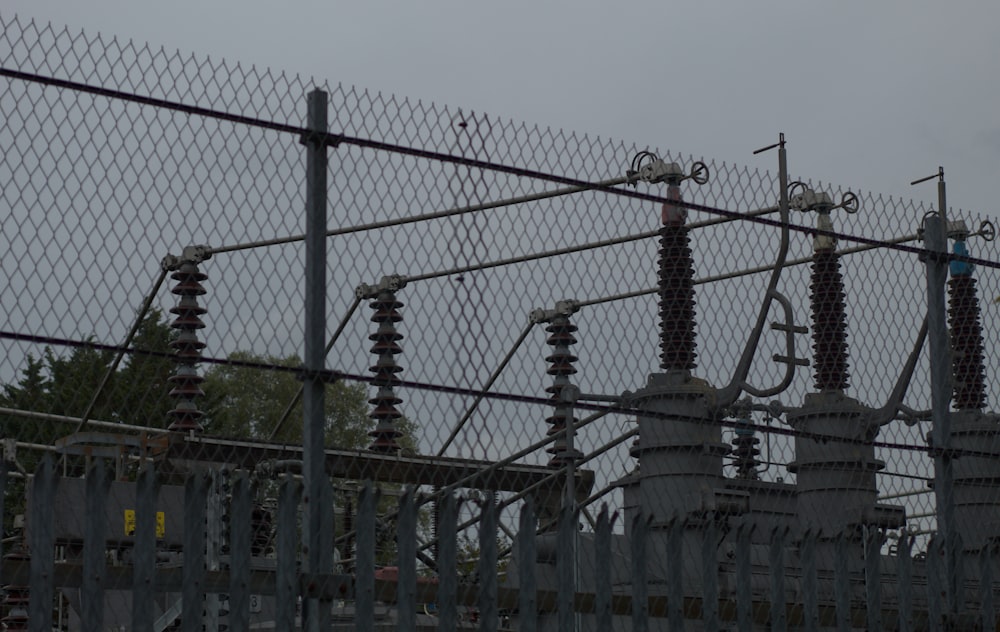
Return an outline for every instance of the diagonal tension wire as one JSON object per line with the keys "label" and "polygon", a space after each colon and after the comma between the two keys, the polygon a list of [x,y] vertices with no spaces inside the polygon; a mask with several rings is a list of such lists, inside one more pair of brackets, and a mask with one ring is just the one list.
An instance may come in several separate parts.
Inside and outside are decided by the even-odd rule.
{"label": "diagonal tension wire", "polygon": [[[172,111],[230,122],[282,133],[297,134],[301,140],[313,142],[320,140],[331,148],[344,144],[448,163],[464,165],[505,174],[556,183],[571,187],[580,187],[649,202],[668,203],[674,206],[735,219],[745,219],[758,224],[781,228],[782,222],[762,217],[747,217],[742,213],[680,200],[671,200],[660,196],[604,186],[573,178],[522,168],[363,138],[331,133],[319,134],[307,128],[156,98],[0,67],[0,76],[161,108]],[[1000,262],[898,244],[893,244],[880,240],[802,226],[790,225],[788,229],[810,235],[826,236],[916,254],[936,260],[958,261],[995,269],[1000,268]]]}
{"label": "diagonal tension wire", "polygon": [[160,274],[155,282],[152,290],[146,297],[132,326],[110,365],[104,374],[80,420],[75,432],[80,432],[85,428],[98,400],[111,377],[117,369],[126,351],[131,343],[166,277],[168,271],[161,267]]}

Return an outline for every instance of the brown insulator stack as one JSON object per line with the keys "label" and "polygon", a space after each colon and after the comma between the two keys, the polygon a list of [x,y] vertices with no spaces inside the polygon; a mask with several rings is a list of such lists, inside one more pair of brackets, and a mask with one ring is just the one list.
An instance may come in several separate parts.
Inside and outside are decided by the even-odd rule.
{"label": "brown insulator stack", "polygon": [[[685,225],[686,213],[683,208],[665,202],[662,212],[662,225],[660,229],[659,272],[659,313],[661,321],[660,348],[661,368],[665,370],[689,370],[695,368],[695,307],[693,283],[694,275],[692,252],[689,245],[689,228]],[[668,187],[668,199],[680,201],[680,187],[672,182]]]}
{"label": "brown insulator stack", "polygon": [[[29,601],[29,587],[21,585],[5,585],[3,589],[3,602],[4,615],[0,622],[3,630],[10,632],[20,632],[29,630],[29,619],[28,615]],[[20,562],[25,565],[30,564],[30,556],[23,547],[19,546],[4,556],[4,560],[11,562]]]}
{"label": "brown insulator stack", "polygon": [[815,251],[812,264],[811,289],[812,330],[815,374],[815,388],[821,391],[844,390],[848,385],[848,348],[846,331],[845,296],[838,255],[833,248],[822,248]]}
{"label": "brown insulator stack", "polygon": [[377,452],[393,453],[401,450],[397,440],[402,435],[397,426],[397,422],[402,416],[396,406],[403,401],[395,394],[394,387],[400,381],[397,374],[403,370],[396,362],[396,356],[402,352],[398,342],[403,336],[397,332],[395,324],[403,319],[398,310],[403,305],[392,291],[382,290],[369,306],[375,311],[370,321],[378,324],[378,330],[368,338],[374,342],[371,350],[377,357],[376,364],[369,369],[375,376],[371,383],[378,389],[375,397],[368,400],[374,407],[369,417],[375,421],[377,427],[368,433],[373,439],[368,449]]}
{"label": "brown insulator stack", "polygon": [[[553,384],[544,389],[550,394],[554,410],[552,415],[546,418],[546,423],[550,425],[548,436],[564,431],[568,424],[574,424],[578,421],[574,416],[574,406],[564,395],[564,389],[572,385],[569,377],[577,372],[573,364],[578,358],[570,352],[570,347],[577,342],[573,334],[577,329],[566,315],[560,314],[554,316],[546,327],[548,333],[547,344],[553,347],[553,351],[545,360],[550,363],[547,373],[554,377]],[[567,435],[563,434],[546,449],[552,456],[548,464],[551,468],[565,465],[568,459],[579,459],[582,455],[579,451],[570,449]]]}
{"label": "brown insulator stack", "polygon": [[982,409],[986,406],[983,343],[980,315],[980,308],[976,287],[976,281],[972,274],[972,266],[963,262],[953,262],[949,289],[948,317],[951,335],[951,348],[954,389],[954,407],[958,410]]}
{"label": "brown insulator stack", "polygon": [[180,297],[178,305],[169,311],[177,316],[170,326],[179,332],[177,338],[169,343],[175,352],[177,367],[174,375],[168,379],[175,386],[169,393],[178,402],[168,413],[172,420],[168,430],[182,432],[200,432],[202,428],[198,420],[204,415],[197,407],[196,399],[205,395],[200,386],[204,378],[198,374],[197,367],[205,344],[198,339],[197,330],[206,327],[199,317],[207,311],[198,304],[197,297],[205,294],[206,290],[200,283],[207,278],[194,263],[183,263],[170,277],[178,282],[170,291]]}
{"label": "brown insulator stack", "polygon": [[735,429],[735,435],[732,441],[733,448],[731,454],[733,464],[736,469],[736,478],[744,480],[759,480],[758,468],[760,451],[758,447],[760,440],[755,436],[755,432],[749,425],[749,420],[743,420],[742,424]]}

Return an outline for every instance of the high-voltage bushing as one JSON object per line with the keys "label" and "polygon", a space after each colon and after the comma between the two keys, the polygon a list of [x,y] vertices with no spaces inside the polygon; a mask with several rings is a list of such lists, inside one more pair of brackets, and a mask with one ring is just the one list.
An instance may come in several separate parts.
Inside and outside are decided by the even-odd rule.
{"label": "high-voltage bushing", "polygon": [[660,346],[661,368],[665,370],[690,370],[696,366],[694,271],[686,208],[679,204],[682,200],[679,184],[688,178],[701,185],[708,181],[708,167],[702,162],[695,162],[688,174],[677,163],[666,163],[650,152],[642,152],[634,158],[629,174],[650,183],[667,183],[667,200],[662,206],[661,217],[658,281],[659,289],[659,313],[661,325]]}
{"label": "high-voltage bushing", "polygon": [[403,400],[396,395],[394,387],[401,382],[398,376],[402,369],[395,360],[402,350],[398,343],[403,337],[396,328],[396,324],[403,319],[398,310],[404,305],[396,297],[396,292],[406,285],[406,279],[401,276],[394,275],[384,277],[374,286],[360,284],[355,292],[357,298],[371,300],[370,306],[374,311],[371,321],[377,324],[377,331],[368,337],[374,343],[370,350],[378,358],[370,370],[374,375],[371,384],[377,388],[376,395],[367,401],[374,406],[369,416],[377,425],[368,435],[373,439],[368,449],[377,452],[394,453],[402,449],[397,440],[403,435],[398,426],[398,421],[402,416],[397,407]]}
{"label": "high-voltage bushing", "polygon": [[845,194],[839,204],[835,204],[829,194],[811,190],[801,183],[796,183],[791,186],[794,192],[790,200],[791,207],[804,212],[811,211],[817,213],[811,280],[811,305],[813,329],[814,368],[815,386],[818,390],[844,390],[848,387],[849,369],[844,287],[840,266],[839,255],[836,251],[836,238],[830,234],[834,231],[830,212],[841,207],[849,213],[857,212],[859,203],[856,195],[849,192]]}
{"label": "high-voltage bushing", "polygon": [[[953,406],[958,410],[981,409],[986,405],[985,386],[985,373],[980,308],[976,287],[976,280],[973,275],[974,266],[967,262],[955,260],[950,263],[950,272],[948,305],[954,393]],[[949,236],[954,240],[953,253],[960,256],[969,256],[967,242],[969,231],[964,221],[949,222]]]}
{"label": "high-voltage bushing", "polygon": [[584,456],[574,447],[567,429],[579,421],[574,415],[574,402],[579,391],[569,377],[577,372],[574,364],[578,359],[571,351],[570,347],[578,342],[573,334],[578,329],[570,320],[570,316],[579,309],[579,302],[567,300],[558,302],[553,310],[534,309],[530,315],[531,321],[536,324],[546,323],[545,331],[549,334],[546,341],[552,348],[552,353],[544,359],[549,363],[547,374],[553,377],[553,383],[544,390],[549,393],[554,411],[545,421],[549,426],[547,436],[559,434],[558,438],[546,449],[551,456],[548,466],[552,467],[561,467],[571,460],[575,462]]}
{"label": "high-voltage bushing", "polygon": [[167,256],[161,264],[164,270],[172,270],[171,278],[177,282],[171,291],[180,297],[178,304],[169,311],[176,316],[170,326],[178,331],[178,336],[168,344],[174,350],[177,364],[175,373],[167,380],[174,385],[169,395],[176,400],[175,407],[168,412],[172,420],[168,430],[180,432],[198,432],[202,430],[199,420],[204,414],[198,408],[196,399],[205,396],[199,385],[205,380],[198,372],[197,366],[206,343],[199,341],[197,331],[206,326],[200,318],[207,310],[198,304],[198,297],[207,293],[201,282],[208,278],[197,266],[212,255],[206,246],[186,247],[180,257]]}

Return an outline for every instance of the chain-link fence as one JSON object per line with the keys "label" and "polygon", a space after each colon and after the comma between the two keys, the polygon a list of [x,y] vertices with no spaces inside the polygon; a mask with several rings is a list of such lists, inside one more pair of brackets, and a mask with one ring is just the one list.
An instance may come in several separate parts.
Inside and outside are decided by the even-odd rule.
{"label": "chain-link fence", "polygon": [[[738,528],[752,526],[753,563],[766,567],[774,533],[787,528],[788,558],[817,536],[819,575],[843,558],[852,578],[864,577],[875,540],[886,555],[913,545],[918,564],[939,528],[960,538],[948,543],[950,612],[988,607],[977,587],[965,604],[955,560],[989,550],[1000,529],[996,423],[987,398],[997,391],[997,357],[982,341],[997,336],[991,313],[998,257],[991,223],[953,210],[944,229],[960,257],[951,261],[950,342],[928,293],[928,270],[943,267],[922,234],[937,208],[796,177],[794,138],[763,153],[773,172],[696,159],[651,146],[639,147],[113,40],[4,17],[0,127],[4,277],[0,415],[8,473],[4,518],[5,550],[24,557],[25,482],[48,452],[66,480],[81,476],[95,457],[113,464],[123,523],[107,529],[126,529],[141,465],[156,463],[166,531],[181,512],[187,476],[210,476],[217,498],[229,498],[228,477],[251,476],[254,559],[274,558],[278,480],[308,473],[309,441],[303,451],[302,386],[324,381],[325,466],[331,485],[332,557],[342,569],[353,569],[359,482],[374,480],[388,499],[410,486],[423,493],[416,545],[421,574],[437,574],[438,493],[461,493],[469,507],[498,505],[500,569],[515,559],[520,503],[533,497],[544,533],[572,496],[586,541],[602,502],[618,512],[615,552],[629,566],[628,521],[651,514],[650,560],[669,553],[654,536],[678,520],[700,543],[712,528],[723,595]],[[325,282],[319,285],[322,340],[307,340],[307,153],[326,153]],[[934,366],[953,386],[953,443],[930,442]],[[394,501],[382,500],[376,529],[377,565],[392,568],[398,549]],[[481,548],[475,521],[467,520],[457,562],[472,583]],[[308,129],[306,96],[317,85],[329,96],[327,134]],[[78,625],[82,610],[65,591],[53,602],[62,627]],[[60,559],[73,560],[85,535],[57,529]],[[206,563],[224,566],[226,532],[213,533],[210,502],[208,538],[220,547]],[[167,566],[184,553],[183,542],[165,537],[158,560]],[[132,564],[128,538],[107,547],[114,564]],[[131,605],[107,600],[105,621],[127,621]],[[598,557],[579,543],[576,565],[589,576]],[[322,372],[302,362],[309,345],[323,350]],[[814,599],[837,604],[843,595],[821,582]],[[629,590],[629,575],[614,564],[614,590]],[[651,561],[650,596],[667,579]],[[56,517],[81,507],[68,501],[55,504]],[[171,612],[168,597],[157,597],[158,616]],[[688,583],[700,592],[709,580],[697,573]],[[955,502],[943,515],[934,491]],[[682,537],[685,556],[702,551]],[[846,557],[830,552],[843,535]],[[791,578],[804,563],[787,559]],[[68,482],[59,493],[84,494]]]}

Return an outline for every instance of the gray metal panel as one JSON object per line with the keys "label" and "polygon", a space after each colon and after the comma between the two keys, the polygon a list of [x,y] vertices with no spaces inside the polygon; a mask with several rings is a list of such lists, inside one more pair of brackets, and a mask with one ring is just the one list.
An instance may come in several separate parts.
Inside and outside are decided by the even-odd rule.
{"label": "gray metal panel", "polygon": [[535,568],[537,561],[536,535],[537,523],[534,513],[533,500],[529,497],[523,504],[519,520],[518,543],[518,578],[519,594],[518,599],[520,632],[535,632],[537,628],[537,601]]}
{"label": "gray metal panel", "polygon": [[81,590],[81,620],[86,630],[101,630],[104,626],[104,591],[102,585],[106,562],[106,520],[102,519],[105,515],[105,506],[110,482],[104,461],[96,458],[88,469],[86,477],[86,507],[88,519],[86,525],[83,553],[84,575]]}
{"label": "gray metal panel", "polygon": [[182,603],[181,619],[183,632],[200,632],[202,628],[202,615],[204,595],[203,581],[205,573],[205,530],[207,489],[208,485],[206,477],[199,472],[189,476],[185,484],[184,511],[185,520],[184,533],[184,557]]}
{"label": "gray metal panel", "polygon": [[27,540],[31,554],[30,566],[31,570],[29,614],[29,629],[33,632],[50,632],[52,628],[52,620],[54,589],[53,583],[54,561],[54,535],[52,530],[53,504],[57,482],[51,455],[46,454],[38,465],[31,485],[33,496],[31,505],[32,527]]}
{"label": "gray metal panel", "polygon": [[230,515],[230,578],[228,628],[233,632],[246,632],[249,627],[249,595],[247,581],[250,570],[251,546],[251,504],[250,485],[245,471],[236,475],[232,490],[232,499]]}
{"label": "gray metal panel", "polygon": [[438,556],[437,560],[439,583],[438,603],[439,629],[444,630],[451,630],[455,628],[458,619],[456,599],[457,589],[457,544],[456,529],[459,503],[454,494],[446,493],[438,502],[439,519],[438,524]]}
{"label": "gray metal panel", "polygon": [[[86,507],[87,485],[85,478],[65,478],[60,483],[55,493],[53,527],[55,539],[61,542],[68,541],[83,542],[90,515]],[[107,542],[117,545],[134,545],[134,529],[129,517],[136,511],[136,483],[127,481],[111,481],[104,510]],[[177,485],[164,485],[159,488],[154,509],[163,525],[162,536],[156,537],[161,545],[180,550],[183,544],[184,510],[184,487]]]}
{"label": "gray metal panel", "polygon": [[289,475],[281,483],[279,493],[276,532],[276,576],[275,581],[276,607],[275,630],[291,630],[295,628],[296,605],[299,596],[297,577],[297,565],[298,561],[297,548],[298,541],[297,532],[297,514],[301,491],[300,484]]}
{"label": "gray metal panel", "polygon": [[136,492],[135,527],[135,543],[133,551],[132,631],[137,632],[154,632],[155,605],[153,588],[156,560],[156,512],[157,480],[154,463],[148,462],[142,467],[137,481]]}

